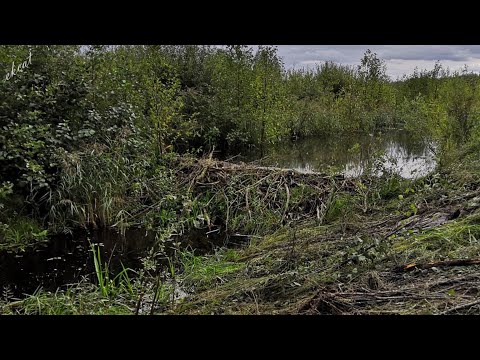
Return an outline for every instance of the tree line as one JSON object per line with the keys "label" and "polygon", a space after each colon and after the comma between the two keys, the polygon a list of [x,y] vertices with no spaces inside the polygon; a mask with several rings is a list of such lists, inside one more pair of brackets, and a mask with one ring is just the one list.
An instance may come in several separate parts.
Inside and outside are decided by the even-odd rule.
{"label": "tree line", "polygon": [[28,66],[0,82],[0,196],[14,192],[39,203],[58,186],[62,172],[66,171],[65,158],[88,149],[105,146],[113,159],[127,159],[130,164],[148,163],[153,166],[172,153],[201,154],[213,150],[234,152],[249,147],[262,151],[269,144],[292,139],[329,133],[370,132],[392,128],[407,129],[414,135],[437,140],[444,154],[454,147],[477,138],[479,109],[478,76],[468,71],[451,72],[438,62],[432,70],[417,71],[394,82],[386,74],[385,62],[370,50],[366,51],[358,66],[347,66],[330,62],[323,63],[312,69],[285,69],[275,46],[259,46],[255,49],[243,45],[217,46],[184,45],[80,46],[21,45],[0,47],[0,67],[7,75],[13,61],[18,64],[29,58]]}

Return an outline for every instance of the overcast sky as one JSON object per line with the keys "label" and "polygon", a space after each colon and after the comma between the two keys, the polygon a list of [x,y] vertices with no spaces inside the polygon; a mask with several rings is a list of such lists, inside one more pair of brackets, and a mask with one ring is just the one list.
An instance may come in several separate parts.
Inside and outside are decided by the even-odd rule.
{"label": "overcast sky", "polygon": [[451,70],[460,70],[466,64],[470,70],[480,74],[480,45],[278,45],[278,52],[283,59],[286,68],[299,68],[313,66],[318,63],[330,61],[351,65],[358,65],[365,51],[369,49],[376,53],[380,59],[385,60],[387,67],[387,74],[394,80],[403,75],[412,73],[415,68],[431,70],[438,59],[443,65]]}

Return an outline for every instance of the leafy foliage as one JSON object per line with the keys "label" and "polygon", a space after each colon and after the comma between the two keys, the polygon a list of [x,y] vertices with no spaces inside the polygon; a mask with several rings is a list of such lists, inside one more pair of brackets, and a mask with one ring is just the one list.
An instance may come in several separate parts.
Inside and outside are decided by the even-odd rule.
{"label": "leafy foliage", "polygon": [[[479,109],[478,77],[467,70],[452,73],[437,63],[432,71],[417,71],[399,81],[391,81],[386,74],[385,63],[368,49],[357,68],[326,62],[313,69],[286,70],[274,46],[259,46],[256,50],[242,45],[219,47],[189,45],[185,46],[113,46],[95,45],[91,46],[0,46],[0,66],[9,70],[13,61],[18,64],[31,53],[32,64],[0,84],[0,179],[2,187],[0,220],[5,224],[16,215],[35,216],[43,225],[65,230],[77,226],[117,226],[121,228],[140,221],[132,216],[143,206],[160,206],[159,211],[145,216],[144,223],[172,226],[188,196],[175,194],[175,181],[168,167],[170,154],[180,152],[199,154],[216,150],[237,152],[246,147],[256,147],[262,151],[267,144],[308,136],[335,132],[370,131],[385,128],[404,128],[418,136],[436,141],[439,145],[437,150],[442,164],[452,160],[453,149],[459,144],[475,141],[480,134],[478,125]],[[205,214],[198,213],[187,222]],[[19,209],[16,213],[4,209]]]}

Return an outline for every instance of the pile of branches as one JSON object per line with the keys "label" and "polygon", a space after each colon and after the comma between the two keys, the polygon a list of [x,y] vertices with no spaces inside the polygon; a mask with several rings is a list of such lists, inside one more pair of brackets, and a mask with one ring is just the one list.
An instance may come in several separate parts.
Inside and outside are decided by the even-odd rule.
{"label": "pile of branches", "polygon": [[227,209],[226,218],[234,216],[238,213],[245,213],[249,219],[268,210],[277,216],[280,223],[314,217],[320,219],[325,211],[325,205],[329,197],[338,192],[355,192],[355,183],[339,175],[332,176],[321,173],[302,173],[295,170],[272,167],[264,167],[243,163],[237,164],[216,160],[208,157],[194,160],[179,159],[177,176],[180,187],[184,188],[195,197],[207,193],[214,194],[225,202]]}

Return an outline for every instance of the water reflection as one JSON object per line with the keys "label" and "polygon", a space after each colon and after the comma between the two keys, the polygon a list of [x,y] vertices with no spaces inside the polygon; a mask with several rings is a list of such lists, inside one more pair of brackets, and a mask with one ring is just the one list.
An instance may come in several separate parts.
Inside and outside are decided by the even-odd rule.
{"label": "water reflection", "polygon": [[[265,158],[259,161],[264,166],[276,166],[284,168],[292,168],[302,172],[323,171],[331,170],[344,173],[348,177],[358,176],[368,171],[375,174],[382,174],[381,166],[406,178],[413,178],[425,175],[434,169],[436,163],[432,149],[434,145],[424,140],[415,139],[410,133],[403,131],[391,131],[384,134],[354,134],[347,136],[314,137],[305,139],[292,143],[287,142],[267,149]],[[258,153],[250,153],[243,160],[258,160]]]}

